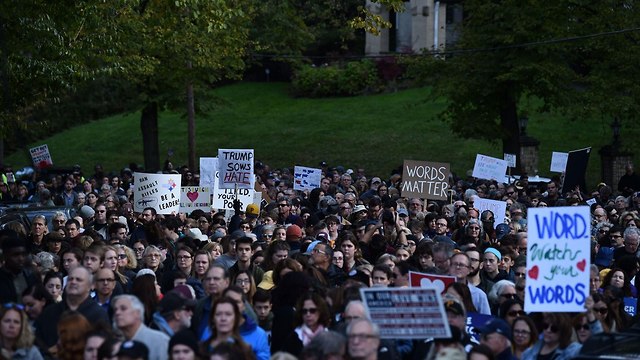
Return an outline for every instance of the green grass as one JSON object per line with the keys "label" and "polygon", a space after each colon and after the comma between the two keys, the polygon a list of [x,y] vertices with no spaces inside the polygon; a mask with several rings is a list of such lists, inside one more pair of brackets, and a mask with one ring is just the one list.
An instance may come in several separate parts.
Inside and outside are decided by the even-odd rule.
{"label": "green grass", "polygon": [[[256,157],[275,168],[299,165],[316,167],[319,162],[325,160],[331,165],[342,165],[346,168],[365,168],[368,174],[378,174],[385,177],[405,159],[450,162],[455,173],[462,174],[472,168],[477,153],[502,158],[501,144],[458,138],[452,134],[446,124],[435,116],[443,107],[443,103],[425,101],[426,89],[411,89],[388,94],[347,98],[315,99],[295,99],[288,96],[286,83],[240,83],[216,89],[215,93],[224,100],[214,111],[205,115],[196,114],[196,138],[197,156],[216,156],[218,148],[254,148]],[[107,171],[117,170],[132,162],[143,163],[141,136],[139,121],[140,113],[136,112],[108,118],[75,127],[28,146],[48,144],[55,166],[70,166],[77,163],[90,174],[95,163],[102,163]],[[588,186],[594,186],[600,179],[600,157],[596,150],[611,141],[611,131],[608,120],[589,119],[579,123],[565,121],[553,114],[534,114],[530,116],[528,133],[541,141],[538,166],[540,175],[550,175],[549,166],[552,151],[568,151],[590,146],[594,149],[590,158],[588,173]],[[187,163],[187,121],[181,114],[173,112],[161,112],[159,122],[161,161],[169,148],[174,150],[173,165]],[[7,157],[6,162],[17,168],[31,163],[28,154],[24,151]],[[628,133],[623,136],[623,143],[630,143],[638,134]]]}

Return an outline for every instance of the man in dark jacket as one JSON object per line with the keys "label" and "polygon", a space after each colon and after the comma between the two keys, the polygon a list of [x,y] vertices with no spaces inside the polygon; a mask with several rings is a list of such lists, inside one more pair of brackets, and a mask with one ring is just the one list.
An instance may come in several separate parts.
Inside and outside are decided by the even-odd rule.
{"label": "man in dark jacket", "polygon": [[19,238],[18,234],[11,230],[1,230],[0,239],[5,260],[4,264],[0,269],[0,303],[6,303],[10,302],[21,303],[21,296],[23,291],[37,281],[36,277],[32,272],[25,269],[28,257],[26,241]]}

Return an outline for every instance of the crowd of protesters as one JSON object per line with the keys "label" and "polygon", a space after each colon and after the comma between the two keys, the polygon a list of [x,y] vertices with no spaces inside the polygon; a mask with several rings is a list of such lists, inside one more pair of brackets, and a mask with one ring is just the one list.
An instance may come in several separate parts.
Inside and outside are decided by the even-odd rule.
{"label": "crowd of protesters", "polygon": [[[525,175],[513,185],[471,178],[451,178],[450,202],[401,197],[401,175],[368,176],[363,169],[330,168],[322,162],[323,177],[319,188],[303,192],[294,190],[291,169],[273,170],[257,161],[255,176],[265,199],[262,204],[234,204],[234,215],[229,218],[224,211],[197,211],[161,216],[152,208],[134,212],[133,186],[135,166],[108,175],[98,164],[92,174],[84,174],[77,165],[66,174],[40,171],[18,179],[10,168],[3,169],[0,184],[0,206],[61,207],[74,211],[56,211],[53,216],[35,215],[28,228],[15,219],[1,223],[0,314],[0,359],[410,359],[567,359],[575,356],[593,333],[625,331],[636,324],[625,310],[625,298],[637,298],[638,244],[640,240],[640,180],[630,164],[617,187],[602,183],[590,192],[578,188],[563,192],[558,178],[546,183],[530,183]],[[524,311],[527,239],[527,210],[532,207],[585,205],[591,203],[592,221],[591,288],[583,313],[528,313]],[[458,280],[447,288],[443,300],[452,338],[412,340],[381,339],[378,326],[369,320],[359,290],[364,287],[408,287],[408,271],[454,276]],[[479,211],[473,206],[477,197],[507,201],[507,214]],[[185,166],[176,169],[167,161],[164,171],[181,177],[183,186],[199,184],[198,173]],[[477,313],[492,316],[477,329],[479,336],[467,333],[467,315]]]}

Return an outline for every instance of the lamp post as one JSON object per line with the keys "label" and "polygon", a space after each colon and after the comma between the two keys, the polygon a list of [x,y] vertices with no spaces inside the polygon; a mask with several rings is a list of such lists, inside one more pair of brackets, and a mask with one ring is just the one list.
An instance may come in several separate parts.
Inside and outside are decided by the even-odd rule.
{"label": "lamp post", "polygon": [[528,123],[528,117],[524,116],[519,119],[520,135],[521,136],[526,136],[526,131]]}
{"label": "lamp post", "polygon": [[613,133],[613,147],[616,148],[619,146],[620,138],[620,134],[621,124],[618,118],[616,117],[615,117],[613,122],[612,122],[611,126]]}

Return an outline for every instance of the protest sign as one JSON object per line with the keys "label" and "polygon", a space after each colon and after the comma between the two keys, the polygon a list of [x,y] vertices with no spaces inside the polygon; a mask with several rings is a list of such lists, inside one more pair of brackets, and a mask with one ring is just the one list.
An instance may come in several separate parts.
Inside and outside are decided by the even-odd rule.
{"label": "protest sign", "polygon": [[517,159],[515,154],[512,154],[504,153],[504,159],[507,163],[508,167],[515,168]]}
{"label": "protest sign", "polygon": [[232,189],[236,188],[243,189],[249,189],[253,190],[254,186],[254,149],[219,149],[218,152],[219,175],[218,182],[220,189]]}
{"label": "protest sign", "polygon": [[552,152],[552,156],[551,160],[550,171],[555,172],[561,172],[559,173],[565,172],[568,157],[568,153],[560,152]]}
{"label": "protest sign", "polygon": [[450,338],[450,330],[440,295],[435,288],[361,288],[360,293],[370,319],[380,327],[381,338],[406,339],[444,338]]}
{"label": "protest sign", "polygon": [[484,324],[495,316],[490,315],[473,312],[468,312],[467,315],[466,324],[465,329],[466,327],[466,333],[478,341],[482,340],[481,339],[481,334],[477,333],[475,329],[484,325]]}
{"label": "protest sign", "polygon": [[141,212],[147,207],[154,208],[158,214],[170,214],[174,212],[178,213],[180,209],[180,196],[181,176],[178,174],[162,174],[140,173],[134,173],[134,211]]}
{"label": "protest sign", "polygon": [[580,150],[570,151],[568,154],[564,180],[562,186],[560,194],[562,194],[575,189],[577,185],[584,191],[586,188],[586,184],[585,179],[591,148],[585,148]]}
{"label": "protest sign", "polygon": [[211,210],[211,191],[209,187],[203,187],[188,186],[184,187],[181,187],[180,210],[181,213],[190,213],[197,209],[204,211],[208,214]]}
{"label": "protest sign", "polygon": [[294,190],[304,191],[307,190],[312,190],[320,187],[320,183],[322,175],[322,170],[320,169],[306,167],[300,166],[294,166]]}
{"label": "protest sign", "polygon": [[474,177],[481,179],[498,180],[502,181],[504,179],[507,169],[507,161],[500,159],[487,156],[481,154],[477,154],[472,175]]}
{"label": "protest sign", "polygon": [[590,209],[586,206],[572,206],[568,207],[529,208],[528,221],[527,272],[525,294],[525,311],[530,312],[540,311],[549,312],[583,312],[586,298],[589,294],[590,268]]}
{"label": "protest sign", "polygon": [[438,290],[438,293],[443,294],[449,286],[457,280],[454,276],[439,275],[423,273],[413,271],[409,271],[409,277],[410,287],[434,288]]}
{"label": "protest sign", "polygon": [[32,148],[29,150],[34,166],[41,169],[48,167],[53,165],[51,155],[48,148],[47,144],[46,144]]}
{"label": "protest sign", "polygon": [[[244,211],[247,205],[255,202],[255,191],[252,189],[238,189],[236,194],[236,189],[222,189],[217,186],[220,173],[216,170],[214,182],[212,207],[219,210],[233,209],[233,200],[237,197],[241,204],[240,208]],[[255,204],[260,204],[259,202]]]}
{"label": "protest sign", "polygon": [[446,163],[433,162],[409,160],[405,160],[403,166],[402,188],[401,193],[403,197],[410,197],[426,199],[443,200],[447,200],[448,181],[450,173],[450,165]]}
{"label": "protest sign", "polygon": [[624,305],[624,311],[632,317],[634,317],[636,313],[637,303],[637,299],[632,297],[626,297],[623,299]]}
{"label": "protest sign", "polygon": [[215,186],[215,174],[218,170],[218,159],[214,157],[201,157],[199,163],[200,161],[200,174],[199,187],[207,187],[211,189]]}
{"label": "protest sign", "polygon": [[503,201],[492,200],[478,197],[474,200],[473,205],[474,208],[478,209],[480,214],[486,210],[490,210],[494,215],[494,229],[500,224],[506,223],[507,214],[506,216],[507,202]]}

